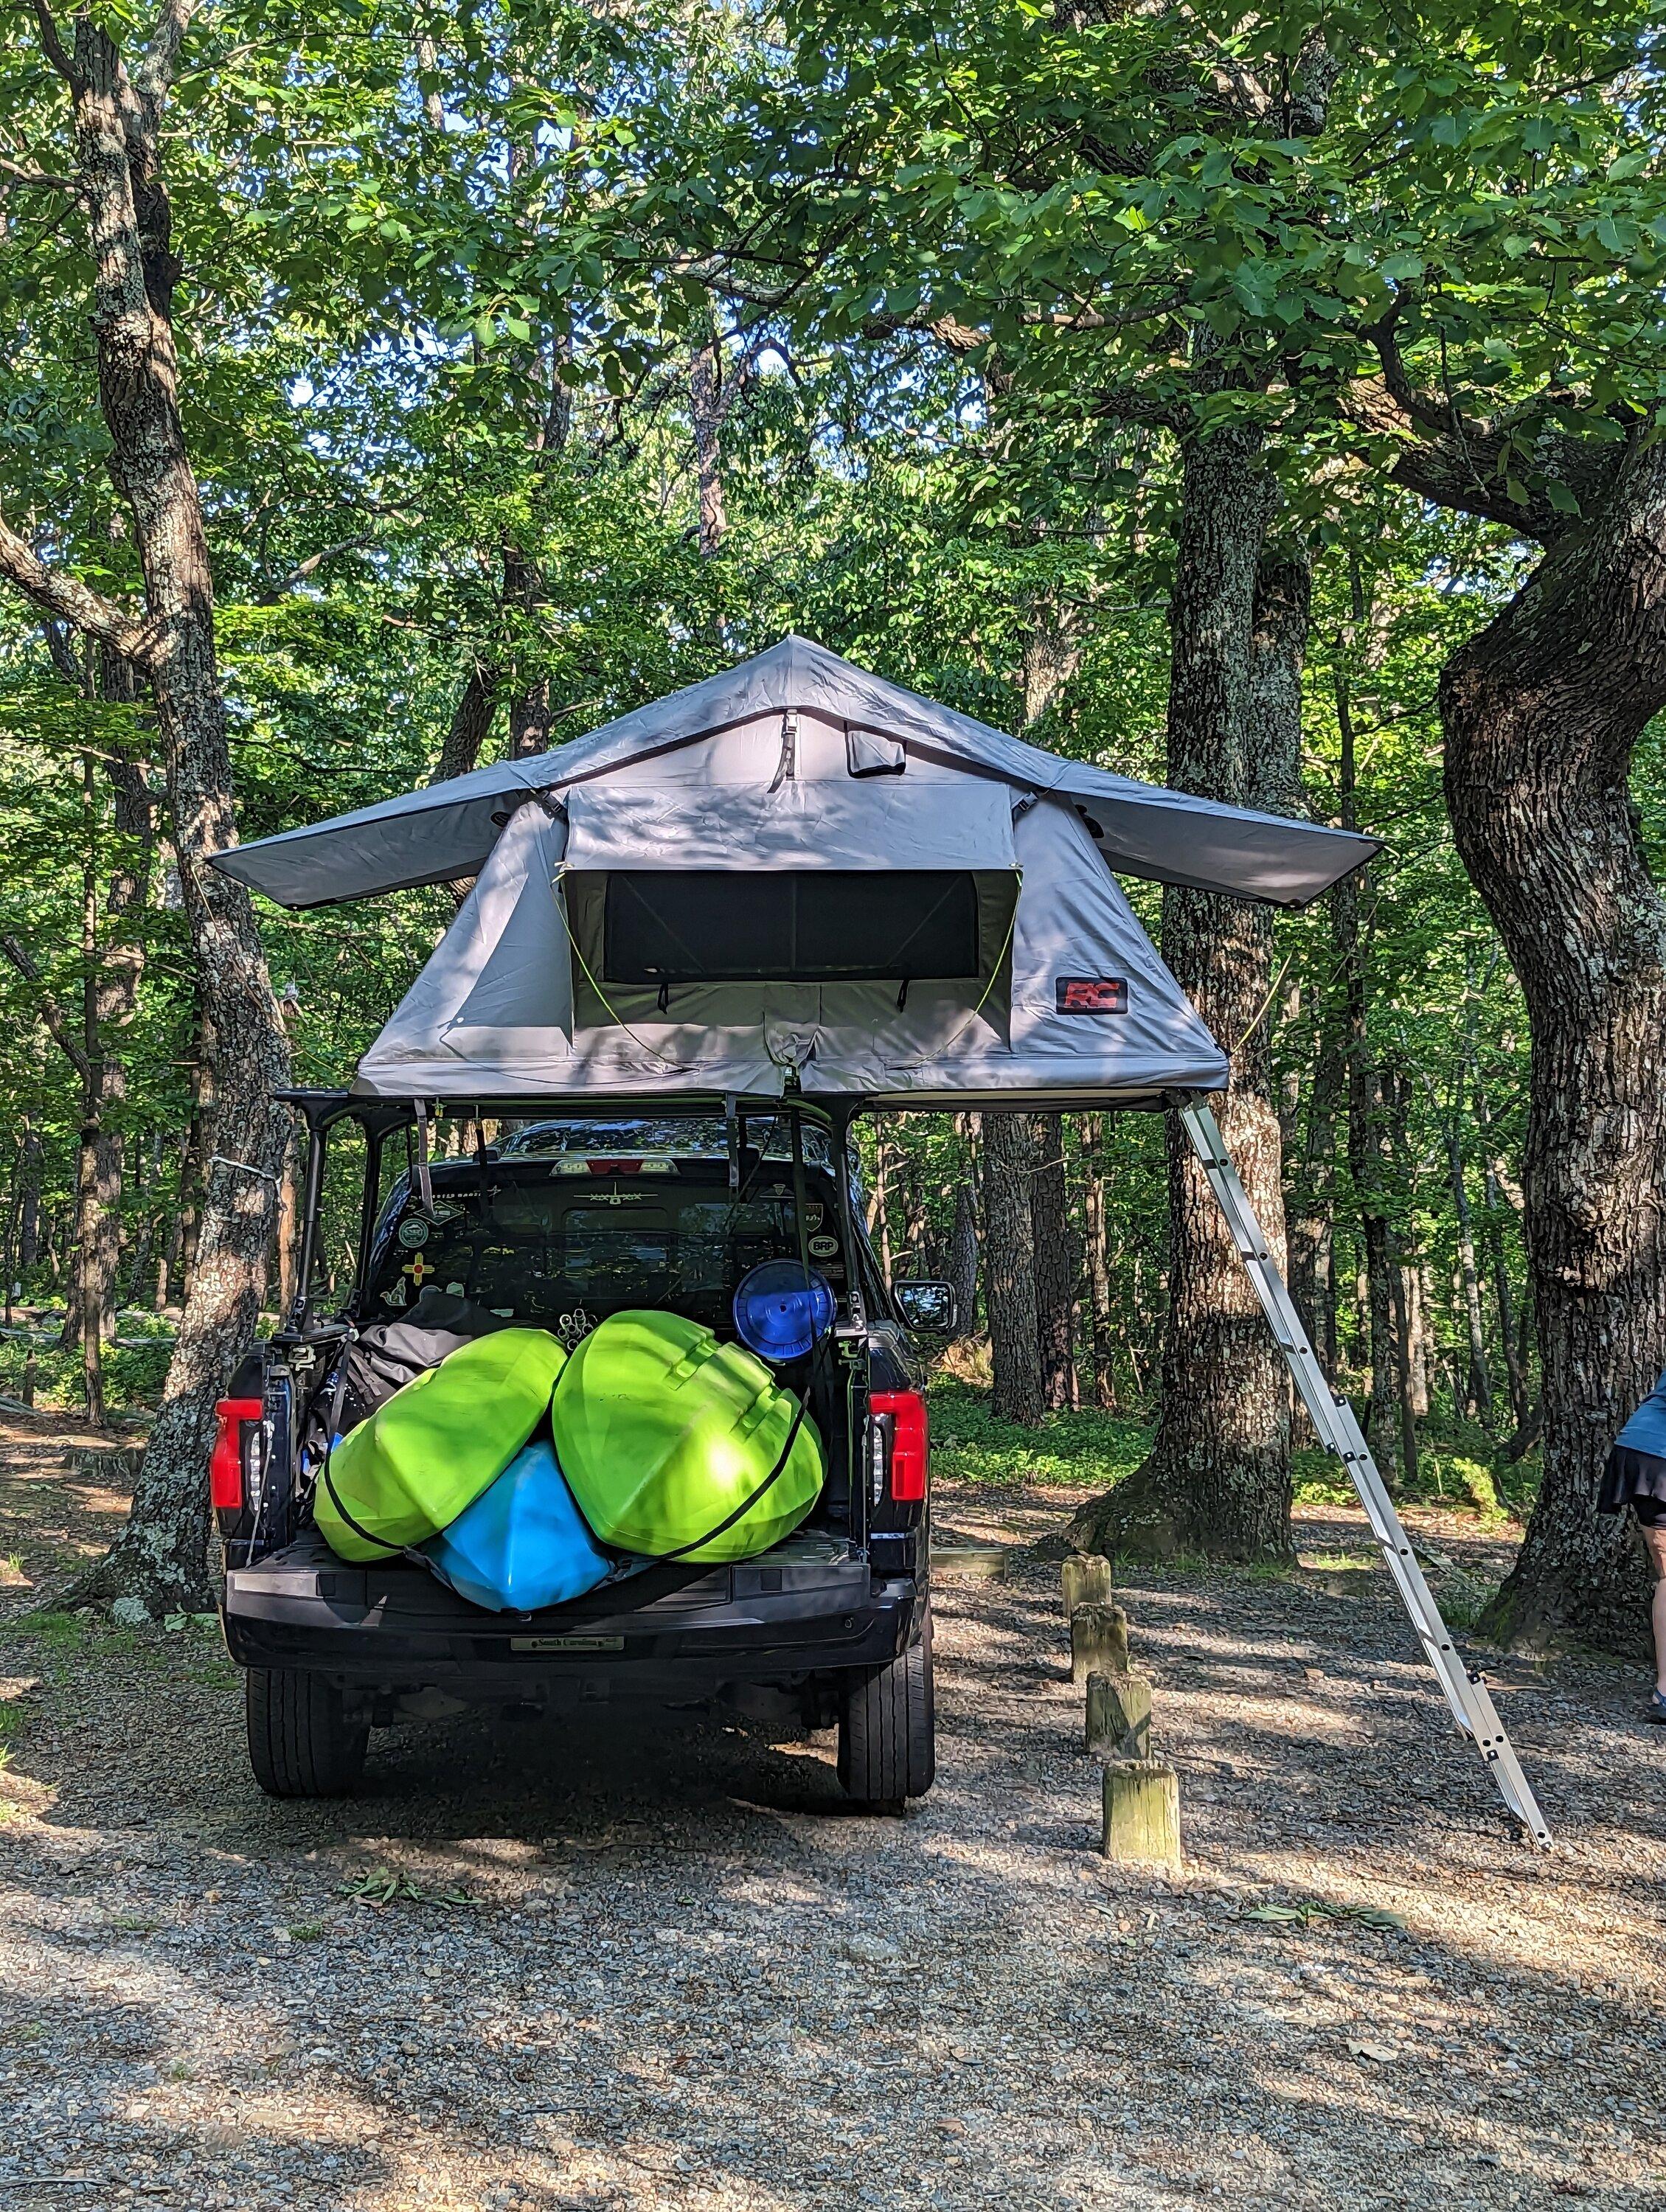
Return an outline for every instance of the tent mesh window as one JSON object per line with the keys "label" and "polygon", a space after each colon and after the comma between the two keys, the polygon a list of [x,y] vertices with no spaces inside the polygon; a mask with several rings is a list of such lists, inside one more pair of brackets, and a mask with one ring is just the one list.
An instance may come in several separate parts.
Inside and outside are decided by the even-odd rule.
{"label": "tent mesh window", "polygon": [[800,982],[952,981],[976,979],[979,971],[978,900],[974,874],[955,871],[756,872],[617,871],[608,875],[605,901],[604,964],[606,979],[623,986],[757,981]]}

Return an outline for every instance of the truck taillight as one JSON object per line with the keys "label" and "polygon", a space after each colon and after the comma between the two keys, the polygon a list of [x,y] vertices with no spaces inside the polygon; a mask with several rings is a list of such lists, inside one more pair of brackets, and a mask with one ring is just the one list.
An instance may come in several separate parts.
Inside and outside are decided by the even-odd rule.
{"label": "truck taillight", "polygon": [[923,1395],[915,1391],[873,1392],[869,1404],[874,1415],[889,1414],[893,1423],[890,1469],[890,1495],[897,1503],[921,1502],[926,1498],[928,1444],[927,1408]]}
{"label": "truck taillight", "polygon": [[216,1407],[216,1431],[210,1468],[210,1504],[215,1510],[238,1512],[245,1506],[243,1437],[245,1423],[260,1424],[264,1406],[258,1398],[228,1398],[219,1401]]}

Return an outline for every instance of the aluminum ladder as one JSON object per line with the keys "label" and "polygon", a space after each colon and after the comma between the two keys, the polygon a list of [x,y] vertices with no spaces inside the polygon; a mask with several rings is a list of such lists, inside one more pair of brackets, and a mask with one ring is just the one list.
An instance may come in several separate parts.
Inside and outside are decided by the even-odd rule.
{"label": "aluminum ladder", "polygon": [[1331,1388],[1274,1258],[1208,1104],[1190,1102],[1178,1106],[1180,1117],[1240,1254],[1316,1435],[1346,1467],[1392,1578],[1460,1729],[1472,1738],[1505,1805],[1539,1846],[1550,1847],[1551,1834],[1496,1711],[1483,1676],[1457,1653],[1347,1399]]}

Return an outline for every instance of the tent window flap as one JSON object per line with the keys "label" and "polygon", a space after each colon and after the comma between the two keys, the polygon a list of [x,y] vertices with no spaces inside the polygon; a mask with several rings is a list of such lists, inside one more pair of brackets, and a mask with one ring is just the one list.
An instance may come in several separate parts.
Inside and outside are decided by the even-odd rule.
{"label": "tent window flap", "polygon": [[638,986],[747,981],[798,982],[970,981],[980,974],[977,877],[970,871],[613,872],[607,873],[604,903],[604,973],[610,982]]}

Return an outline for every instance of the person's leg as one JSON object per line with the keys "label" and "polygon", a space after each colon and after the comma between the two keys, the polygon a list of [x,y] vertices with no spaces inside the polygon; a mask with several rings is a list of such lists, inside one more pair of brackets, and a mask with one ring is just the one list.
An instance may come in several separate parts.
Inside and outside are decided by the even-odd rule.
{"label": "person's leg", "polygon": [[1657,1693],[1666,1697],[1666,1521],[1642,1528],[1642,1534],[1656,1579],[1652,1603],[1652,1628],[1656,1657]]}

